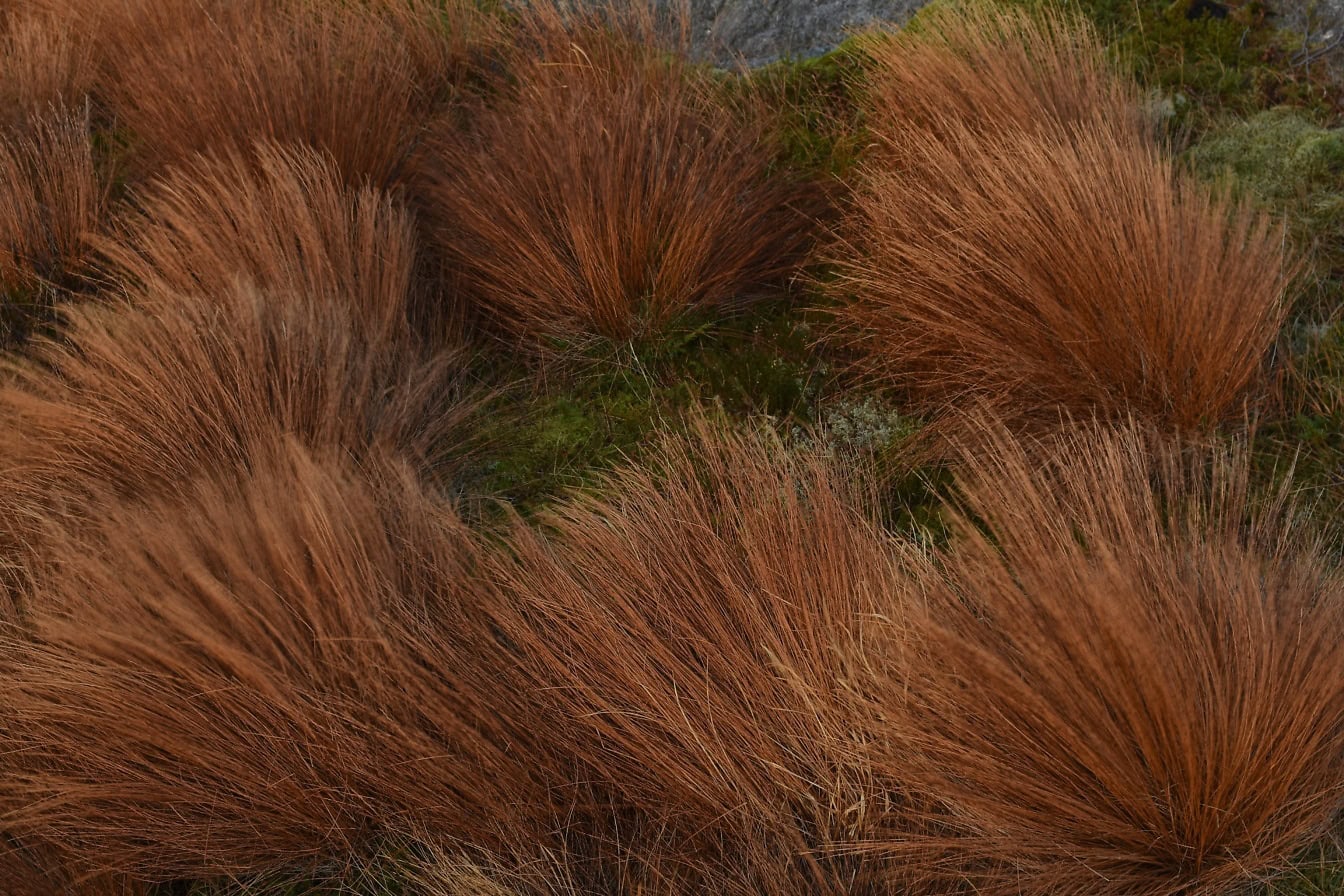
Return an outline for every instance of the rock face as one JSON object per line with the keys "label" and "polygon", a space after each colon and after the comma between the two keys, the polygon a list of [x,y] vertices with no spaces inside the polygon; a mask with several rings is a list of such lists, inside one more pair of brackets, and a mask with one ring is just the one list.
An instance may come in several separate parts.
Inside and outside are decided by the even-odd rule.
{"label": "rock face", "polygon": [[[928,0],[654,0],[655,7],[661,11],[689,9],[691,51],[696,56],[724,67],[759,66],[783,58],[804,59],[822,54],[838,46],[852,31],[876,22],[903,23]],[[561,0],[562,7],[567,5],[603,7],[612,0]],[[508,5],[526,6],[529,0],[503,0]]]}
{"label": "rock face", "polygon": [[722,65],[731,65],[740,61],[754,67],[784,57],[805,58],[821,54],[841,43],[850,31],[876,21],[903,22],[922,5],[923,0],[690,0],[693,49],[699,54]]}

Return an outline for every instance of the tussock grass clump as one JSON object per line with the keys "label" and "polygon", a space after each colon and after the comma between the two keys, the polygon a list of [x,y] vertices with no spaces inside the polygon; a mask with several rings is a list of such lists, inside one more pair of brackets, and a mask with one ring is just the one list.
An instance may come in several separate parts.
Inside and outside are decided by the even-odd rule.
{"label": "tussock grass clump", "polygon": [[1163,431],[1203,429],[1241,415],[1265,390],[1265,366],[1287,309],[1283,292],[1300,265],[1277,227],[1240,205],[1202,192],[1167,160],[1132,82],[1114,72],[1095,33],[1066,13],[1009,11],[973,4],[924,15],[910,33],[871,43],[872,73],[864,104],[876,142],[840,235],[835,281],[837,334],[858,353],[858,366],[881,381],[900,385],[924,410],[939,411],[972,398],[992,401],[1001,416],[1019,421],[1136,415]]}
{"label": "tussock grass clump", "polygon": [[[38,307],[64,274],[78,269],[85,254],[86,237],[99,226],[106,198],[94,161],[86,115],[52,110],[44,117],[27,123],[25,128],[10,134],[0,133],[0,300]],[[4,319],[0,321],[0,339],[26,328],[25,317],[12,318],[7,307]]]}
{"label": "tussock grass clump", "polygon": [[[904,592],[897,547],[857,510],[848,486],[821,459],[790,455],[756,437],[714,435],[702,424],[695,438],[665,442],[646,467],[631,467],[612,475],[599,496],[578,496],[541,519],[549,537],[518,524],[509,535],[509,557],[490,575],[520,606],[518,618],[500,623],[542,699],[547,725],[578,761],[580,777],[644,812],[653,839],[627,844],[629,863],[652,865],[656,892],[681,878],[687,892],[845,892],[859,873],[837,845],[853,843],[903,797],[899,788],[874,789],[864,763],[846,763],[853,751],[834,748],[855,736],[840,681],[848,673],[839,649],[857,637],[861,620],[890,608],[889,599]],[[606,834],[607,842],[621,845],[619,832]]]}
{"label": "tussock grass clump", "polygon": [[0,539],[20,556],[10,574],[22,584],[44,550],[41,524],[51,506],[89,507],[99,494],[134,501],[169,493],[204,472],[241,474],[251,468],[254,446],[281,432],[316,450],[339,450],[360,458],[377,449],[407,459],[424,473],[448,480],[462,455],[472,404],[462,373],[465,359],[452,351],[426,355],[408,339],[367,339],[359,319],[338,302],[242,288],[206,296],[159,295],[141,307],[84,307],[68,311],[65,339],[37,343],[0,392],[0,407],[8,424],[0,433],[0,469],[5,485],[0,501]]}
{"label": "tussock grass clump", "polygon": [[[1344,647],[1337,636],[1344,609],[1340,581],[1316,546],[1274,501],[1265,506],[1249,496],[1246,456],[1182,457],[1174,450],[1151,453],[1148,439],[1136,432],[1083,431],[1064,438],[1046,456],[994,430],[964,462],[954,544],[917,578],[924,611],[889,621],[894,649],[885,656],[875,629],[854,691],[870,699],[879,736],[863,739],[874,766],[908,782],[942,807],[947,863],[984,893],[1133,894],[1157,896],[1230,892],[1288,865],[1298,850],[1326,834],[1344,798]],[[909,846],[904,827],[874,850],[900,852]]]}
{"label": "tussock grass clump", "polygon": [[[1226,892],[1287,866],[1300,849],[1326,833],[1344,799],[1344,654],[1335,637],[1344,609],[1339,582],[1316,545],[1301,538],[1283,506],[1250,499],[1246,458],[1162,449],[1147,431],[1092,429],[1028,447],[995,424],[981,427],[962,465],[952,544],[928,555],[912,552],[868,524],[845,488],[811,460],[783,458],[746,439],[672,444],[647,469],[618,472],[600,497],[577,497],[542,520],[546,534],[518,528],[490,577],[523,606],[499,623],[541,697],[547,725],[580,762],[580,780],[610,792],[615,806],[636,807],[646,826],[604,840],[630,892],[929,892],[1159,894]],[[535,853],[532,861],[446,865],[444,892],[488,884],[517,894],[587,892],[582,861]]]}
{"label": "tussock grass clump", "polygon": [[467,68],[466,54],[485,22],[471,2],[440,3],[424,0],[329,3],[311,0],[141,0],[119,4],[94,0],[52,0],[76,21],[88,22],[99,43],[108,108],[136,139],[135,148],[144,170],[189,161],[196,152],[249,151],[259,138],[314,147],[330,155],[348,181],[386,186],[395,180],[422,127]]}
{"label": "tussock grass clump", "polygon": [[[487,632],[469,645],[470,585],[465,574],[466,532],[453,513],[426,494],[410,471],[375,457],[360,465],[275,440],[241,480],[232,470],[206,474],[169,499],[105,508],[94,527],[63,528],[52,569],[42,581],[27,635],[0,644],[6,726],[6,803],[19,805],[6,820],[26,838],[60,844],[82,870],[123,872],[150,881],[193,875],[233,875],[360,855],[413,809],[431,815],[440,837],[483,838],[510,812],[531,772],[494,731],[497,707],[485,711],[465,672],[499,650]],[[432,623],[452,629],[462,653],[417,654],[411,635]],[[418,788],[426,802],[407,808],[399,797]]]}
{"label": "tussock grass clump", "polygon": [[372,343],[395,336],[406,324],[407,305],[415,285],[417,243],[413,218],[391,195],[371,187],[346,188],[334,163],[309,148],[262,145],[253,150],[254,160],[232,151],[218,157],[200,157],[147,187],[111,237],[99,245],[113,277],[134,292],[210,295],[241,281],[262,289],[322,300],[340,299],[358,318],[362,338]]}
{"label": "tussock grass clump", "polygon": [[577,14],[564,26],[544,10],[529,20],[508,65],[515,82],[493,106],[478,111],[469,134],[448,122],[418,163],[427,212],[436,223],[437,241],[451,269],[460,272],[463,289],[487,320],[506,336],[539,348],[549,339],[625,338],[659,330],[696,308],[730,312],[781,288],[809,245],[811,189],[785,173],[769,174],[775,156],[763,127],[745,123],[683,57],[660,51],[649,27],[621,26]]}
{"label": "tussock grass clump", "polygon": [[1278,227],[1258,212],[1204,192],[1176,173],[1158,149],[1097,128],[1073,134],[979,133],[959,127],[956,139],[916,128],[901,136],[906,161],[900,166],[871,165],[844,224],[834,314],[838,337],[856,350],[858,366],[879,380],[905,387],[917,407],[938,411],[976,396],[1019,423],[1047,420],[1063,411],[1079,419],[1134,415],[1163,431],[1203,429],[1241,415],[1266,389],[1266,365],[1286,312],[1285,289],[1299,265]]}
{"label": "tussock grass clump", "polygon": [[246,469],[249,446],[278,429],[315,448],[338,448],[359,455],[379,447],[427,466],[442,458],[435,452],[456,442],[448,437],[462,421],[459,357],[450,353],[421,359],[412,344],[364,340],[357,323],[334,303],[309,303],[241,287],[231,294],[203,297],[169,296],[145,308],[82,308],[68,312],[68,341],[41,343],[0,396],[8,417],[35,447],[33,462],[51,465],[32,472],[35,481],[83,481],[131,498],[159,492],[204,470]]}
{"label": "tussock grass clump", "polygon": [[878,152],[900,158],[907,129],[926,128],[954,140],[960,125],[989,133],[1030,132],[1058,127],[1073,133],[1102,129],[1136,138],[1155,136],[1135,81],[1110,63],[1103,40],[1082,16],[1051,6],[1030,10],[971,0],[966,3],[936,4],[920,12],[909,26],[894,34],[873,37],[858,46],[867,59],[857,89]]}

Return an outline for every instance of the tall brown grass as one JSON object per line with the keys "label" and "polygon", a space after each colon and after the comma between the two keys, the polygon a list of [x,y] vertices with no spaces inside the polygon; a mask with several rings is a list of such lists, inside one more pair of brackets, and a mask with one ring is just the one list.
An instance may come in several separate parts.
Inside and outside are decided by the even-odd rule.
{"label": "tall brown grass", "polygon": [[[99,226],[107,195],[94,162],[87,117],[83,114],[52,110],[14,133],[0,133],[0,293],[10,302],[24,302],[37,308],[65,274],[79,270],[85,253],[87,236]],[[9,337],[11,327],[24,328],[24,319],[0,321],[0,338]]]}
{"label": "tall brown grass", "polygon": [[972,1],[923,9],[911,25],[894,34],[876,36],[860,45],[868,61],[857,88],[876,150],[887,160],[901,157],[906,132],[912,128],[929,129],[956,140],[955,126],[971,127],[988,133],[1029,132],[1059,128],[1071,133],[1105,129],[1119,136],[1152,140],[1157,137],[1134,80],[1109,58],[1103,39],[1082,16],[1054,6],[1028,10]]}
{"label": "tall brown grass", "polygon": [[420,358],[413,344],[364,340],[358,323],[333,303],[308,303],[241,287],[236,292],[201,298],[170,296],[144,308],[82,308],[68,312],[68,339],[39,344],[2,395],[7,415],[31,440],[34,463],[48,464],[33,476],[42,481],[85,478],[130,498],[155,493],[203,470],[245,469],[249,443],[278,429],[315,448],[334,447],[359,454],[381,447],[428,467],[452,454],[455,430],[463,421],[460,356],[449,353]]}
{"label": "tall brown grass", "polygon": [[72,875],[65,859],[59,852],[47,848],[33,849],[6,836],[0,846],[0,891],[9,896],[117,896],[149,896],[147,889],[137,883],[115,876],[100,876],[91,878]]}
{"label": "tall brown grass", "polygon": [[899,548],[857,510],[850,487],[818,457],[791,456],[757,436],[715,436],[702,424],[696,439],[665,443],[650,468],[630,467],[605,483],[601,495],[576,497],[541,520],[546,536],[519,524],[510,534],[507,556],[490,576],[522,609],[498,624],[521,654],[523,670],[542,699],[545,725],[580,763],[578,775],[647,819],[644,838],[622,844],[618,832],[605,838],[626,848],[620,866],[657,892],[848,892],[880,880],[914,886],[925,874],[914,862],[900,869],[853,863],[846,848],[888,814],[900,815],[905,794],[897,787],[879,789],[864,761],[849,762],[856,733],[842,682],[850,675],[842,649],[858,639],[862,620],[892,610],[892,596],[904,594]]}
{"label": "tall brown grass", "polygon": [[21,130],[25,123],[48,112],[52,108],[80,108],[83,104],[95,80],[95,58],[92,45],[80,38],[69,22],[38,9],[27,8],[0,17],[0,128]]}
{"label": "tall brown grass", "polygon": [[[927,892],[1161,894],[1226,892],[1285,867],[1302,847],[1325,834],[1344,801],[1344,650],[1336,645],[1344,594],[1323,553],[1293,526],[1288,507],[1251,497],[1246,456],[1154,447],[1148,431],[1093,428],[1037,445],[1014,440],[1000,424],[983,425],[964,461],[952,544],[925,556],[897,543],[856,512],[854,494],[819,462],[775,454],[757,442],[712,437],[665,447],[652,468],[619,472],[597,497],[577,497],[542,520],[544,533],[518,527],[488,578],[522,604],[499,621],[542,705],[540,718],[580,763],[579,779],[611,794],[606,824],[635,812],[625,840],[608,830],[604,857],[631,892]],[[567,852],[500,864],[448,860],[442,887],[448,893],[490,885],[521,893],[588,892],[586,846],[576,863]]]}
{"label": "tall brown grass", "polygon": [[1041,420],[1065,411],[1077,418],[1136,416],[1164,431],[1200,429],[1236,417],[1267,390],[1266,369],[1287,308],[1283,294],[1298,265],[1279,227],[1254,211],[1208,194],[1176,172],[1157,147],[1093,128],[1069,135],[1057,130],[976,132],[947,121],[947,134],[916,128],[904,133],[902,165],[871,164],[842,229],[834,314],[838,337],[856,351],[858,366],[879,380],[906,388],[915,405],[934,411],[975,398],[992,402],[1004,417]]}
{"label": "tall brown grass", "polygon": [[392,184],[427,120],[469,68],[467,54],[490,23],[471,2],[438,3],[433,0],[388,0],[335,4],[311,0],[139,0],[119,4],[96,0],[47,0],[72,22],[83,22],[99,44],[104,98],[117,123],[133,136],[143,170],[188,162],[198,151],[249,151],[258,138],[307,145],[329,153],[350,183]]}
{"label": "tall brown grass", "polygon": [[460,272],[465,293],[499,332],[529,345],[599,336],[621,339],[661,328],[695,310],[728,313],[781,288],[810,244],[811,189],[786,173],[770,173],[775,157],[763,127],[746,123],[680,54],[661,51],[652,27],[575,14],[562,24],[549,4],[536,4],[542,11],[526,21],[507,66],[515,85],[503,85],[496,103],[475,113],[468,134],[453,120],[441,129],[418,163],[424,198],[449,267]]}
{"label": "tall brown grass", "polygon": [[[511,753],[493,718],[467,684],[470,669],[499,651],[488,632],[473,627],[463,525],[404,468],[373,457],[360,463],[276,441],[243,473],[210,471],[168,498],[132,505],[106,505],[93,526],[64,527],[25,636],[2,640],[0,697],[6,709],[6,805],[17,805],[5,820],[24,837],[61,846],[84,872],[113,871],[152,881],[184,876],[229,875],[360,855],[411,811],[432,817],[439,837],[478,840],[505,826],[532,773],[528,754]],[[463,652],[419,656],[405,635],[431,623],[430,612],[451,613],[436,623],[455,632]],[[407,808],[398,800],[408,791],[421,794],[425,803]]]}
{"label": "tall brown grass", "polygon": [[64,337],[30,345],[30,360],[15,362],[10,381],[0,388],[0,406],[8,425],[0,431],[0,475],[6,484],[0,497],[0,541],[4,541],[8,575],[20,592],[44,549],[40,528],[49,507],[86,507],[100,493],[131,501],[167,494],[203,472],[243,474],[251,465],[254,445],[282,432],[317,450],[340,450],[360,458],[377,449],[401,456],[448,487],[464,453],[473,401],[461,354],[450,351],[423,353],[412,340],[368,339],[358,317],[335,299],[262,292],[243,286],[203,296],[159,295],[146,298],[143,307],[83,307],[67,311]]}
{"label": "tall brown grass", "polygon": [[260,144],[248,159],[238,151],[198,158],[147,186],[137,197],[136,207],[123,214],[114,234],[99,244],[112,278],[133,292],[208,295],[243,281],[259,288],[323,301],[342,300],[358,318],[362,338],[373,344],[403,335],[416,274],[417,246],[413,217],[387,193],[371,187],[346,188],[334,163],[312,149]]}
{"label": "tall brown grass", "polygon": [[[1311,537],[1295,527],[1283,506],[1249,494],[1247,456],[1231,452],[1183,457],[1174,449],[1154,453],[1138,431],[1079,430],[1045,454],[994,430],[964,460],[955,542],[917,577],[924,610],[890,621],[892,650],[874,627],[854,690],[869,702],[877,735],[862,740],[875,768],[929,794],[948,833],[938,844],[950,856],[943,867],[968,878],[981,893],[1131,894],[1161,896],[1234,892],[1288,864],[1301,848],[1327,833],[1344,800],[1344,649],[1338,637],[1344,609],[1343,584]],[[864,849],[899,855],[910,845],[906,824],[885,843],[878,839]]]}

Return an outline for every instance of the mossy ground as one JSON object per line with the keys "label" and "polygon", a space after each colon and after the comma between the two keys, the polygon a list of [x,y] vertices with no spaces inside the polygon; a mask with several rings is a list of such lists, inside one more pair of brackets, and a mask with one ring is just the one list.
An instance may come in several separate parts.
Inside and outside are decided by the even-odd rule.
{"label": "mossy ground", "polygon": [[[469,490],[494,500],[533,514],[573,489],[592,487],[615,463],[639,457],[656,430],[678,428],[689,412],[709,410],[726,421],[775,427],[785,439],[816,441],[872,459],[886,484],[882,493],[888,524],[924,537],[941,537],[937,496],[949,487],[944,471],[910,466],[902,450],[920,424],[902,413],[899,400],[846,380],[804,308],[816,303],[815,291],[805,283],[728,320],[689,319],[658,338],[629,344],[599,343],[560,349],[542,373],[521,375],[508,352],[481,354],[482,377],[503,385],[482,419],[482,443]],[[1257,458],[1267,484],[1294,466],[1300,486],[1318,496],[1321,527],[1331,526],[1344,504],[1344,207],[1344,105],[1318,66],[1301,63],[1302,38],[1279,30],[1270,8],[1258,1],[1221,3],[1194,0],[1068,0],[1106,34],[1118,57],[1171,113],[1172,133],[1192,171],[1284,216],[1293,238],[1311,251],[1312,267],[1299,289],[1299,313],[1284,341],[1284,400],[1257,431]],[[780,164],[796,168],[838,195],[864,144],[863,123],[849,90],[862,73],[861,37],[822,57],[776,64],[725,80],[730,90],[758,90],[781,113],[776,123]],[[354,875],[340,874],[321,882],[179,883],[159,888],[162,896],[293,896],[338,893],[363,896],[411,894],[392,860]],[[1323,849],[1306,854],[1293,873],[1266,887],[1277,894],[1344,894],[1344,866]],[[5,297],[6,313],[32,305],[43,316],[48,299],[15,292]]]}
{"label": "mossy ground", "polygon": [[715,409],[735,417],[808,418],[826,372],[812,344],[810,324],[780,304],[727,320],[689,319],[656,339],[618,344],[601,340],[547,359],[543,370],[527,382],[506,388],[484,436],[487,446],[477,469],[479,493],[502,498],[528,513],[570,488],[581,487],[622,459],[637,459],[650,434],[678,423],[689,411]]}

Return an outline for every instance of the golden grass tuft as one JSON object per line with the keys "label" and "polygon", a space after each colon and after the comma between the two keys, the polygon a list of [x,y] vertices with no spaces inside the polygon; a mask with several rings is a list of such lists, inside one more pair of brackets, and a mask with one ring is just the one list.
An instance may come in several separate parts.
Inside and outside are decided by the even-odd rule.
{"label": "golden grass tuft", "polygon": [[[64,528],[24,637],[4,637],[0,652],[7,726],[4,795],[12,828],[39,843],[59,843],[84,872],[119,872],[152,882],[187,876],[238,875],[366,854],[379,838],[414,819],[430,818],[439,837],[483,840],[510,819],[531,774],[530,756],[510,752],[490,707],[471,688],[471,669],[499,651],[488,631],[473,627],[466,530],[451,510],[426,493],[410,471],[375,457],[358,465],[332,454],[314,454],[291,441],[256,453],[248,473],[208,473],[167,499],[105,508],[93,527]],[[415,633],[435,625],[451,631],[462,652],[417,653]]]}
{"label": "golden grass tuft", "polygon": [[[862,739],[874,768],[927,794],[948,834],[934,845],[948,853],[942,867],[985,894],[1034,893],[1152,896],[1233,892],[1288,865],[1299,850],[1327,833],[1344,800],[1344,595],[1323,554],[1275,502],[1262,503],[1250,496],[1245,454],[1152,452],[1147,437],[1135,431],[1082,430],[1058,440],[1051,455],[1015,441],[995,427],[964,460],[961,482],[964,499],[952,547],[925,566],[916,583],[924,609],[890,621],[888,639],[871,629],[864,667],[852,686],[869,704],[875,736]],[[908,822],[863,848],[897,857],[909,848]]]}
{"label": "golden grass tuft", "polygon": [[901,166],[870,165],[842,228],[834,314],[837,337],[855,350],[857,366],[879,381],[901,386],[918,407],[932,412],[982,399],[1019,425],[1058,416],[1120,418],[1131,414],[1165,432],[1200,430],[1239,417],[1269,390],[1265,374],[1287,307],[1283,294],[1299,265],[1280,229],[1260,213],[1206,193],[1179,174],[1156,147],[1096,129],[1075,133],[977,133],[961,127],[955,139],[917,128],[901,135],[905,160]]}
{"label": "golden grass tuft", "polygon": [[414,220],[391,195],[372,187],[346,188],[334,163],[312,149],[271,145],[256,146],[249,159],[236,150],[217,157],[200,157],[147,186],[137,197],[136,207],[124,213],[113,235],[99,243],[110,276],[134,293],[210,295],[242,281],[265,290],[329,301],[338,299],[356,315],[362,338],[372,343],[404,335],[409,301],[416,286],[417,244]]}
{"label": "golden grass tuft", "polygon": [[466,296],[499,333],[531,347],[598,336],[621,339],[656,331],[697,310],[730,313],[765,295],[778,294],[810,245],[814,189],[785,172],[769,173],[776,156],[762,127],[745,122],[682,56],[660,51],[651,26],[577,15],[561,26],[553,10],[541,3],[508,60],[515,81],[491,107],[478,109],[466,134],[455,121],[443,126],[417,164],[426,209],[449,267],[460,272]]}

